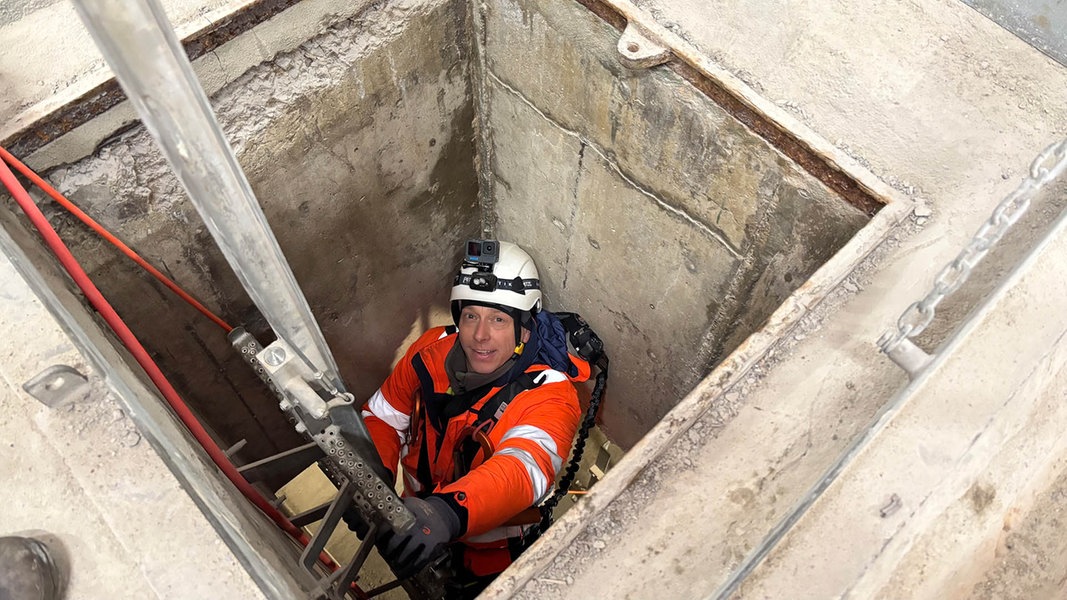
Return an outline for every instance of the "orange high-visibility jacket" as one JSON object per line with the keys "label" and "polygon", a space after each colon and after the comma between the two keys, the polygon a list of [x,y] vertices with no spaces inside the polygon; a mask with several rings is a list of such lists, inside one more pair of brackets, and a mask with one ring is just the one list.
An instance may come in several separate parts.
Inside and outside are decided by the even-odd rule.
{"label": "orange high-visibility jacket", "polygon": [[[434,412],[434,403],[448,402],[450,385],[444,367],[445,357],[459,338],[441,326],[426,332],[413,344],[378,391],[363,405],[363,417],[384,464],[393,472],[399,461],[404,472],[405,495],[448,494],[459,508],[463,542],[474,545],[514,537],[521,532],[518,527],[501,527],[508,519],[545,499],[552,491],[557,472],[567,458],[582,413],[575,388],[565,374],[536,363],[526,371],[534,375],[535,387],[520,392],[508,403],[487,435],[494,452],[484,461],[480,453],[468,473],[453,482],[455,447],[466,439],[481,407],[502,388],[495,388],[473,402],[470,409],[450,419],[441,432],[426,415]],[[434,389],[424,389],[423,380]],[[426,409],[419,409],[419,402],[425,403]],[[428,460],[420,465],[423,454]]]}

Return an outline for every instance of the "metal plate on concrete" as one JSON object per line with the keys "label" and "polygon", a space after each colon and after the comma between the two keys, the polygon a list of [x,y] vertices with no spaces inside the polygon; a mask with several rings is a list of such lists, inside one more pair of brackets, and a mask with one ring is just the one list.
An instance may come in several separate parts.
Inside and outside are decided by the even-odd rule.
{"label": "metal plate on concrete", "polygon": [[968,5],[1063,65],[1067,67],[1067,0],[961,0],[964,4]]}
{"label": "metal plate on concrete", "polygon": [[89,389],[86,377],[75,369],[66,365],[51,365],[22,385],[23,389],[33,397],[50,407],[55,408],[87,397]]}

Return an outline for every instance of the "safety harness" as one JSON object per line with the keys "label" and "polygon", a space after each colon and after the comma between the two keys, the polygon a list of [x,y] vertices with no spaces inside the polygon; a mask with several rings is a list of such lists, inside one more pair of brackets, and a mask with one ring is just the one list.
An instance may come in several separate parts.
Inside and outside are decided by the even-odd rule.
{"label": "safety harness", "polygon": [[[536,379],[539,372],[524,373],[499,389],[478,411],[476,420],[470,427],[470,436],[456,447],[454,464],[455,470],[453,481],[466,474],[470,469],[479,449],[485,449],[484,460],[492,454],[492,450],[488,445],[488,434],[510,402],[521,393],[536,387],[540,384]],[[415,411],[417,416],[412,421],[412,439],[421,435],[421,421],[424,417],[438,433],[436,452],[440,451],[448,423],[451,419],[470,410],[472,405],[494,388],[493,383],[456,395],[433,392],[434,386],[428,369],[420,356],[415,355],[413,365],[424,394]],[[422,442],[416,476],[425,490],[430,491],[433,487],[427,444]],[[430,398],[424,396],[429,389]]]}
{"label": "safety harness", "polygon": [[[608,359],[604,352],[603,342],[579,314],[568,312],[555,313],[565,331],[569,364],[563,368],[575,381],[585,381],[589,376],[580,376],[581,370],[575,364],[575,357],[598,370],[587,410],[579,429],[570,460],[553,494],[535,509],[540,521],[526,536],[525,543],[530,543],[551,525],[553,509],[567,493],[579,470],[589,432],[594,425],[606,384],[608,369]],[[454,480],[466,474],[474,463],[479,451],[483,452],[482,461],[487,460],[494,453],[487,436],[515,396],[540,385],[539,378],[541,371],[523,373],[503,386],[478,409],[477,417],[467,430],[468,438],[456,446],[454,458]],[[429,371],[420,356],[416,355],[413,364],[424,394],[429,390],[432,397],[424,399],[416,409],[416,418],[412,420],[412,439],[419,434],[420,422],[424,417],[439,432],[437,452],[443,440],[443,433],[451,419],[469,410],[475,402],[493,389],[492,383],[459,395],[435,393]],[[425,490],[433,490],[427,444],[421,443],[417,477]],[[455,327],[448,327],[446,334],[455,333]],[[538,517],[534,516],[527,524],[533,524]]]}

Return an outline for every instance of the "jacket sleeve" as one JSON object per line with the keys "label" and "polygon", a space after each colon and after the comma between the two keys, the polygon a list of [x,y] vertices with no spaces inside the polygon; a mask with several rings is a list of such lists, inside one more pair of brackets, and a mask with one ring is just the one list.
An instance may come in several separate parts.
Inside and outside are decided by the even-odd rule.
{"label": "jacket sleeve", "polygon": [[362,416],[381,459],[390,472],[396,477],[401,448],[408,440],[410,421],[420,384],[412,363],[414,356],[425,346],[441,337],[444,331],[443,327],[430,330],[412,344],[382,385],[362,407]]}
{"label": "jacket sleeve", "polygon": [[441,488],[438,493],[450,497],[454,507],[458,507],[465,537],[477,536],[499,526],[523,510],[537,504],[550,494],[557,474],[567,457],[580,420],[580,405],[573,385],[565,380],[542,385],[517,396],[494,428],[492,436],[495,442],[494,453],[490,458],[453,483]]}

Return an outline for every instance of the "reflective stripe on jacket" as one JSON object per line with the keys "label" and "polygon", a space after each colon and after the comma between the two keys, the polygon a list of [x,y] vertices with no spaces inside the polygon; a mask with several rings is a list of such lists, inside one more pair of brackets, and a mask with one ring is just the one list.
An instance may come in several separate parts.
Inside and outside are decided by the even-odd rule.
{"label": "reflective stripe on jacket", "polygon": [[[488,542],[514,536],[519,529],[499,526],[523,510],[538,503],[550,494],[557,474],[567,457],[581,417],[576,389],[563,373],[536,364],[526,371],[535,374],[536,387],[519,392],[505,408],[488,434],[494,454],[482,462],[480,453],[470,471],[456,481],[451,481],[456,445],[464,440],[480,409],[501,388],[494,388],[471,404],[470,409],[448,420],[443,431],[438,431],[431,419],[414,415],[419,401],[428,403],[425,413],[434,411],[433,403],[447,402],[450,384],[444,369],[445,356],[458,341],[457,334],[447,334],[445,328],[439,327],[427,332],[414,343],[380,388],[363,407],[363,416],[383,462],[392,471],[399,462],[403,468],[406,494],[437,492],[454,495],[455,501],[467,511],[463,540],[470,543]],[[424,366],[434,390],[424,391],[417,369],[419,363]],[[424,452],[428,459],[420,473],[419,456]],[[417,425],[412,431],[412,415]]]}

